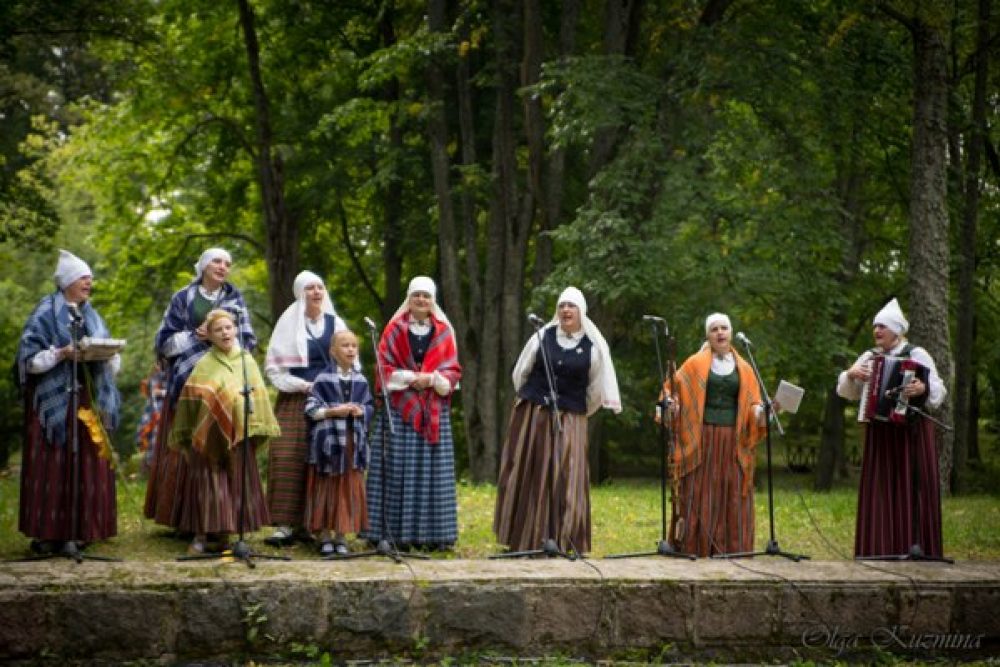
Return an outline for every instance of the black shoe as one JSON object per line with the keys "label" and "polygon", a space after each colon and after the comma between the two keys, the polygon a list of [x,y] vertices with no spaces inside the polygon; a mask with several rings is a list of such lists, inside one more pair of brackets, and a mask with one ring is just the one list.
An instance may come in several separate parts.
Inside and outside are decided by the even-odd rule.
{"label": "black shoe", "polygon": [[30,543],[29,548],[31,552],[36,555],[49,555],[60,552],[63,543],[57,541],[49,540],[39,540],[33,539]]}
{"label": "black shoe", "polygon": [[276,547],[291,546],[295,541],[295,536],[292,530],[279,526],[272,535],[264,539],[264,543],[269,546]]}

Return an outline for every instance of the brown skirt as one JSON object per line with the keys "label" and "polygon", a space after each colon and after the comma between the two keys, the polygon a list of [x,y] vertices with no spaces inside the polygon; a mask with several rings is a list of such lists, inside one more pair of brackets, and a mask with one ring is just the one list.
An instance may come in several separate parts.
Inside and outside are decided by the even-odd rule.
{"label": "brown skirt", "polygon": [[[918,545],[925,555],[941,557],[943,553],[939,474],[933,424],[928,420],[920,418],[911,423],[900,425],[882,422],[872,422],[867,425],[859,489],[855,549],[855,556],[899,556],[909,554],[911,546]],[[918,529],[914,533],[914,521]]]}
{"label": "brown skirt", "polygon": [[354,456],[353,434],[348,431],[346,451],[347,470],[344,474],[328,475],[319,473],[314,466],[307,466],[305,477],[305,527],[312,532],[327,530],[342,534],[359,533],[368,529],[368,522],[364,471],[355,469],[351,464]]}
{"label": "brown skirt", "polygon": [[[177,518],[173,526],[181,532],[189,532],[194,534],[221,533],[253,532],[270,522],[253,445],[249,452],[245,452],[245,441],[241,441],[233,450],[229,451],[227,459],[217,464],[212,464],[206,456],[194,450],[187,450],[183,456],[186,460],[183,476],[178,481],[179,496]],[[246,509],[244,514],[241,500],[246,497]],[[246,477],[241,480],[245,469]]]}
{"label": "brown skirt", "polygon": [[178,488],[179,480],[185,476],[186,461],[179,451],[170,448],[168,444],[174,410],[164,406],[160,427],[157,435],[147,483],[144,511],[145,516],[164,526],[173,526],[177,524],[179,505]]}
{"label": "brown skirt", "polygon": [[743,472],[737,457],[737,437],[735,427],[704,424],[702,432],[703,461],[696,469],[680,479],[671,519],[670,536],[675,549],[681,552],[706,557],[712,555],[753,551],[755,520],[752,478],[749,482],[750,490],[743,496]]}
{"label": "brown skirt", "polygon": [[275,409],[275,416],[281,428],[281,435],[271,440],[269,444],[267,499],[272,523],[296,527],[304,525],[304,506],[306,490],[306,459],[308,447],[308,425],[303,411],[307,394],[281,392],[278,396]]}
{"label": "brown skirt", "polygon": [[[499,542],[515,551],[539,548],[545,538],[554,538],[560,548],[584,553],[590,551],[591,543],[587,423],[586,415],[561,412],[562,439],[558,447],[553,429],[552,411],[529,401],[518,399],[513,409],[502,455],[493,529]],[[555,482],[549,485],[552,456],[555,460]]]}

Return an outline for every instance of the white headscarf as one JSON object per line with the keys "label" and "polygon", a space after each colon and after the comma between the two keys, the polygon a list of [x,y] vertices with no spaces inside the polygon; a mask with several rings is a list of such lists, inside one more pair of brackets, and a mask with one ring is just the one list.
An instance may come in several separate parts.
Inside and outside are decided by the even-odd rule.
{"label": "white headscarf", "polygon": [[[296,276],[293,285],[294,302],[286,308],[274,327],[267,352],[265,368],[296,368],[308,366],[308,338],[306,328],[306,301],[305,290],[309,285],[318,284],[325,286],[323,279],[311,271],[302,271]],[[334,332],[346,328],[345,323],[337,315],[328,293],[324,290],[324,298],[322,304],[322,312],[334,316]]]}
{"label": "white headscarf", "polygon": [[406,297],[403,302],[395,312],[391,319],[394,320],[403,313],[408,310],[410,296],[415,292],[425,292],[431,295],[432,303],[432,313],[434,317],[447,325],[455,338],[457,352],[457,337],[450,321],[444,312],[437,303],[436,292],[436,285],[431,277],[423,276],[415,276],[409,283]]}
{"label": "white headscarf", "polygon": [[730,319],[725,313],[716,312],[708,316],[705,321],[705,333],[707,337],[713,324],[720,322],[724,323],[731,332],[732,328]]}
{"label": "white headscarf", "polygon": [[64,290],[70,285],[80,278],[93,275],[89,265],[81,259],[68,251],[60,249],[60,255],[57,264],[56,270],[53,277],[59,289]]}
{"label": "white headscarf", "polygon": [[908,330],[909,324],[901,309],[897,299],[893,298],[879,311],[873,319],[873,325],[880,324],[891,330],[898,336],[904,336]]}
{"label": "white headscarf", "polygon": [[196,276],[200,279],[207,265],[216,258],[223,258],[232,264],[232,259],[230,253],[224,249],[220,248],[209,248],[203,252],[196,264],[194,265]]}
{"label": "white headscarf", "polygon": [[579,309],[581,321],[584,332],[596,348],[601,359],[601,373],[598,379],[600,390],[601,406],[610,409],[616,413],[620,413],[622,409],[616,375],[608,344],[598,328],[587,315],[587,305],[585,297],[578,288],[571,286],[564,289],[557,300],[555,313],[549,325],[559,326],[558,312],[560,304],[569,302]]}

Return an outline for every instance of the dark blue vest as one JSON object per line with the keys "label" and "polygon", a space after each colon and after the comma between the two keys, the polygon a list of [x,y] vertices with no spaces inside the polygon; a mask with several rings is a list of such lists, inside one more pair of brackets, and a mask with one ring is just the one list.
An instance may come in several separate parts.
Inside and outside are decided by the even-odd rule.
{"label": "dark blue vest", "polygon": [[[568,349],[561,348],[556,339],[556,325],[545,329],[543,336],[543,342],[550,361],[556,384],[559,409],[567,412],[587,414],[587,392],[593,343],[585,334],[576,347]],[[539,405],[549,405],[550,402],[542,352],[538,350],[534,364],[526,382],[517,393],[520,397]]]}
{"label": "dark blue vest", "polygon": [[324,313],[324,330],[322,335],[318,338],[311,335],[307,327],[307,338],[308,366],[289,369],[290,374],[301,379],[311,382],[331,363],[330,351],[330,344],[334,331],[335,321],[332,315]]}

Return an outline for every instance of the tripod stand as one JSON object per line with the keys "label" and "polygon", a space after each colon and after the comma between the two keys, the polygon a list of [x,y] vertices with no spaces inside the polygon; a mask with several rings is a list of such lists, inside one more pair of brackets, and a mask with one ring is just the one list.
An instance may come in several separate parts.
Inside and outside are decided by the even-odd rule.
{"label": "tripod stand", "polygon": [[548,510],[546,535],[537,549],[510,552],[492,555],[489,559],[498,559],[540,556],[565,558],[569,560],[575,560],[581,556],[574,548],[572,553],[562,550],[555,538],[555,504],[556,458],[563,441],[563,430],[560,413],[555,378],[542,333],[544,329],[544,322],[532,314],[528,319],[534,327],[542,358],[547,383],[548,395],[547,399],[550,407],[553,432],[553,446],[549,458],[549,466],[547,478]]}
{"label": "tripod stand", "polygon": [[[911,531],[913,540],[906,554],[895,554],[872,556],[856,556],[854,560],[911,561],[926,561],[953,564],[955,560],[942,556],[932,556],[925,553],[921,543],[920,520],[920,488],[922,479],[919,464],[917,460],[919,453],[919,442],[914,436],[909,444],[911,451],[910,464],[911,486]],[[908,403],[906,411],[928,420],[945,430],[952,431],[952,427],[945,424],[917,406]],[[902,387],[888,391],[887,395],[893,392],[898,393],[902,391]],[[913,424],[907,422],[906,427],[913,428]]]}
{"label": "tripod stand", "polygon": [[380,556],[387,557],[400,564],[403,558],[420,559],[429,559],[428,555],[404,553],[398,550],[390,536],[388,525],[386,492],[388,487],[387,480],[387,451],[386,430],[395,436],[395,430],[382,361],[378,353],[375,323],[366,316],[365,321],[368,326],[376,361],[376,370],[379,380],[383,408],[384,424],[380,430],[381,451],[380,458],[380,474],[382,486],[380,501],[380,536],[373,549],[355,553],[325,555],[321,560],[344,560]]}
{"label": "tripod stand", "polygon": [[80,506],[81,464],[79,431],[80,387],[80,377],[79,344],[82,337],[83,322],[84,316],[78,305],[66,303],[70,317],[70,329],[73,352],[71,369],[71,383],[67,390],[71,395],[70,404],[71,434],[69,443],[71,460],[70,539],[66,540],[60,550],[56,552],[28,557],[25,561],[45,560],[53,558],[68,558],[80,564],[85,560],[116,562],[122,560],[117,558],[87,554],[83,553],[79,545],[82,540],[82,532],[80,524]]}
{"label": "tripod stand", "polygon": [[[675,370],[676,340],[669,336],[667,324],[662,318],[647,315],[642,318],[651,322],[656,353],[658,378],[666,378],[670,385],[670,394],[664,393],[663,398],[656,404],[660,417],[658,428],[660,443],[661,536],[654,551],[611,555],[606,558],[624,558],[650,556],[661,556],[696,560],[696,555],[678,552],[667,537],[667,460],[673,453],[674,431],[672,408],[673,404],[673,381]],[[659,324],[663,324],[663,332],[668,341],[668,353],[667,370],[665,376],[659,343]]]}
{"label": "tripod stand", "polygon": [[288,556],[256,553],[244,540],[247,512],[247,492],[252,446],[249,434],[250,415],[253,413],[251,391],[246,364],[247,358],[246,348],[242,343],[242,336],[237,336],[241,349],[241,359],[243,379],[243,387],[240,392],[243,397],[243,433],[241,458],[242,468],[239,481],[238,539],[230,548],[220,553],[193,554],[178,557],[178,561],[218,559],[231,557],[245,562],[248,567],[256,568],[254,559],[291,560]]}
{"label": "tripod stand", "polygon": [[[797,562],[804,559],[809,559],[810,556],[788,552],[781,550],[775,537],[774,514],[772,449],[771,442],[771,427],[773,406],[752,351],[750,341],[740,333],[738,337],[743,343],[761,393],[763,400],[765,423],[766,458],[767,470],[769,526],[769,538],[764,551],[743,552],[727,554],[714,554],[712,558],[735,558],[754,557],[759,555],[778,556]],[[775,417],[774,421],[780,434],[785,435],[780,423]]]}

